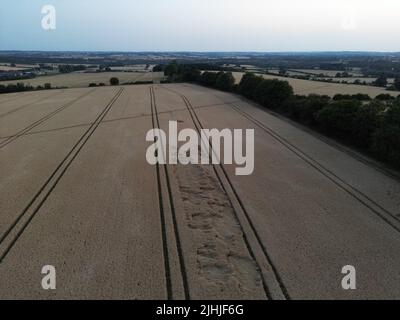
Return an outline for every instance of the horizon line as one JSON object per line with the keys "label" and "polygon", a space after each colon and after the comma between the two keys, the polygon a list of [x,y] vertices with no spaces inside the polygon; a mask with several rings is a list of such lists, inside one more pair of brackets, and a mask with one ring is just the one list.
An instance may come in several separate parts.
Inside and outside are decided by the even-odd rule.
{"label": "horizon line", "polygon": [[0,52],[70,52],[93,53],[252,53],[256,54],[265,53],[270,53],[274,54],[283,53],[388,53],[394,54],[392,53],[400,54],[400,51],[390,51],[368,50],[319,50],[281,51],[235,51],[237,50],[231,51],[222,50],[210,51],[182,50],[140,50],[136,51],[126,50],[35,50],[29,49],[25,50],[17,49],[0,49]]}

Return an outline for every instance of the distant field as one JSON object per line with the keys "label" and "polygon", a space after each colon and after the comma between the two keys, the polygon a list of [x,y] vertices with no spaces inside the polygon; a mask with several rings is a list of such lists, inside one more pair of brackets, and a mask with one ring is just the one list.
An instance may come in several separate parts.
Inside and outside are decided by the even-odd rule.
{"label": "distant field", "polygon": [[[313,74],[314,77],[324,73],[324,77],[315,77],[322,80],[327,80],[332,79],[332,83],[333,82],[339,83],[343,81],[350,83],[353,83],[358,80],[362,83],[364,82],[368,84],[372,84],[377,78],[371,77],[365,77],[358,71],[352,71],[354,72],[349,71],[348,74],[353,77],[342,77],[344,78],[335,77],[338,72],[344,72],[342,71],[321,70],[307,69],[298,69],[294,70],[289,70],[285,72],[290,76],[305,76],[308,74]],[[279,75],[279,69],[269,69],[268,72],[274,74]],[[391,84],[394,82],[394,78],[389,78],[387,83]],[[253,72],[258,72],[249,69],[248,71]]]}
{"label": "distant field", "polygon": [[[345,81],[349,83],[353,83],[357,80],[358,80],[363,83],[364,82],[368,83],[366,84],[371,84],[376,81],[377,78],[362,77],[358,77],[340,78],[331,78],[327,77],[329,78],[319,78],[322,79],[326,79],[324,80],[331,79],[332,79],[333,82],[338,82]],[[394,79],[392,78],[388,78],[387,80],[389,84],[393,84],[394,83]]]}
{"label": "distant field", "polygon": [[71,88],[88,87],[90,83],[105,83],[107,86],[111,77],[115,77],[119,78],[121,84],[126,82],[145,81],[152,81],[159,82],[164,76],[162,72],[154,72],[156,73],[149,72],[145,73],[133,72],[106,72],[102,73],[78,73],[60,74],[48,76],[43,76],[32,79],[20,80],[4,81],[0,82],[3,85],[13,83],[22,83],[29,84],[33,86],[43,85],[50,82],[53,87],[67,87]]}
{"label": "distant field", "polygon": [[[332,70],[312,69],[292,69],[294,70],[289,70],[288,69],[287,74],[295,76],[304,76],[308,74],[313,75],[319,75],[323,73],[324,77],[333,78],[335,77],[337,73],[343,73],[343,71],[339,70]],[[356,71],[347,71],[347,72],[350,76],[357,77],[363,77],[363,76],[360,72],[355,70]],[[279,74],[280,69],[269,69],[268,71],[275,74]]]}
{"label": "distant field", "polygon": [[148,69],[146,69],[146,65],[144,64],[140,65],[129,65],[118,67],[114,67],[113,65],[112,70],[115,71],[133,71],[137,72],[138,71],[147,72],[148,70],[152,70],[155,65],[149,65]]}
{"label": "distant field", "polygon": [[[293,71],[297,71],[305,73],[314,74],[316,75],[323,74],[328,77],[335,77],[337,73],[342,73],[345,71],[337,70],[331,70],[313,69],[297,69]],[[358,71],[347,71],[347,73],[353,76],[360,77],[364,76]]]}
{"label": "distant field", "polygon": [[0,62],[0,71],[20,71],[30,69],[37,67],[38,67],[37,65],[21,64],[16,64],[15,67],[11,67],[8,63]]}
{"label": "distant field", "polygon": [[0,71],[18,71],[25,70],[28,68],[20,67],[12,67],[8,66],[0,65]]}
{"label": "distant field", "polygon": [[[359,80],[361,82],[365,82],[370,84],[374,82],[377,78],[361,77],[348,77],[343,78],[330,77],[326,77],[322,78],[318,78],[326,80],[332,79],[333,82],[338,82],[345,81],[349,83],[353,83],[357,80]],[[390,83],[389,79],[388,80]]]}
{"label": "distant field", "polygon": [[[337,83],[329,83],[316,81],[304,80],[283,77],[271,75],[262,74],[263,77],[267,79],[278,79],[283,81],[287,81],[293,88],[296,94],[300,94],[304,95],[311,94],[317,94],[333,96],[336,94],[358,94],[356,93],[368,94],[372,97],[375,97],[380,94],[385,93],[394,96],[400,95],[400,91],[389,91],[382,88],[370,86],[362,85],[343,84]],[[240,81],[244,73],[240,72],[234,72],[233,74],[235,78],[237,83]]]}
{"label": "distant field", "polygon": [[[291,71],[287,71],[287,74],[291,76],[306,76],[306,74],[299,72]],[[269,69],[268,72],[270,73],[279,75],[280,70],[278,69]]]}

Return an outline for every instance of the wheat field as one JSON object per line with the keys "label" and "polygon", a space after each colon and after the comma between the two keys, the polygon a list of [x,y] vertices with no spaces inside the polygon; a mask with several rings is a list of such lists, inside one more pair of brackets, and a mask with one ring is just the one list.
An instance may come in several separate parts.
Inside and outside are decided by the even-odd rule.
{"label": "wheat field", "polygon": [[20,83],[28,84],[34,86],[42,85],[49,83],[54,87],[66,87],[73,88],[88,87],[90,83],[104,83],[108,86],[110,78],[117,77],[120,81],[120,85],[127,82],[144,81],[153,81],[158,82],[163,79],[164,75],[162,72],[114,72],[92,73],[77,73],[59,74],[46,76],[42,76],[32,79],[5,81],[1,81],[0,85]]}
{"label": "wheat field", "polygon": [[[299,94],[303,95],[314,94],[327,95],[332,97],[337,94],[359,94],[357,93],[367,94],[374,98],[375,97],[380,94],[389,94],[396,97],[400,95],[400,91],[388,91],[383,88],[371,86],[363,85],[346,84],[334,83],[330,83],[318,81],[304,80],[271,75],[261,74],[257,74],[267,79],[276,79],[286,81],[293,87],[295,94]],[[243,72],[234,72],[233,74],[237,83],[239,83],[241,79],[244,74]]]}

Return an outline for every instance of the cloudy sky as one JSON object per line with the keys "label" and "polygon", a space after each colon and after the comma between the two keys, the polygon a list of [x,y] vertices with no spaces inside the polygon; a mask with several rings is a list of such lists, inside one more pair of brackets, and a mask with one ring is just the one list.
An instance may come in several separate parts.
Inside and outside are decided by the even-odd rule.
{"label": "cloudy sky", "polygon": [[[0,50],[77,50],[100,51],[339,51],[400,51],[400,0],[202,0],[11,0],[0,0]],[[56,8],[56,29],[49,31],[42,28],[42,7],[48,4]]]}

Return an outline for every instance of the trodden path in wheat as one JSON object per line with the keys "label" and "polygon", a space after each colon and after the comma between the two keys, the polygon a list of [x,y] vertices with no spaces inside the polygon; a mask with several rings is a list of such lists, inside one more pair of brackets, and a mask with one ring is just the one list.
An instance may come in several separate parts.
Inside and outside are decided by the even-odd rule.
{"label": "trodden path in wheat", "polygon": [[[147,85],[49,91],[20,95],[4,95],[0,101],[0,168],[0,298],[53,299],[77,298],[100,299],[321,299],[400,298],[400,182],[396,176],[372,161],[308,132],[233,95],[188,84]],[[178,121],[178,129],[255,129],[255,172],[249,176],[236,176],[234,165],[149,165],[146,160],[146,150],[151,143],[144,139],[151,128],[168,129],[168,121]],[[54,265],[57,272],[57,290],[44,291],[41,286],[41,268],[46,265]],[[351,264],[357,269],[357,289],[345,291],[341,285],[341,268]]]}

